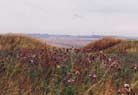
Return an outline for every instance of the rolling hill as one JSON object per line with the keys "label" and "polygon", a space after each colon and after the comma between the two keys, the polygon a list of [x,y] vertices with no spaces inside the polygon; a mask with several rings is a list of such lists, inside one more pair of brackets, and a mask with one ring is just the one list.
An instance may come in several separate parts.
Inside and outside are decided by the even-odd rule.
{"label": "rolling hill", "polygon": [[91,49],[93,51],[98,51],[107,49],[112,47],[122,42],[123,42],[123,40],[115,38],[110,37],[107,37],[103,38],[94,42],[92,42],[85,46],[84,49]]}
{"label": "rolling hill", "polygon": [[108,37],[101,39],[94,42],[92,42],[85,46],[84,49],[90,49],[92,51],[101,51],[101,50],[107,53],[138,53],[138,41],[134,40],[126,40],[115,38]]}
{"label": "rolling hill", "polygon": [[39,48],[44,48],[45,46],[49,46],[48,47],[50,46],[37,39],[32,38],[25,35],[11,34],[7,34],[5,35],[0,35],[0,49],[8,49],[13,50],[21,48],[28,48],[32,49]]}

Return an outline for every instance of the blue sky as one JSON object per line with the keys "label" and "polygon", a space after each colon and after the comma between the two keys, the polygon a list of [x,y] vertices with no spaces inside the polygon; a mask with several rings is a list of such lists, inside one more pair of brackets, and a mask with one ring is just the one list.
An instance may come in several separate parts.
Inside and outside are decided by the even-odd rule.
{"label": "blue sky", "polygon": [[91,35],[95,34],[110,35],[115,35],[132,36],[136,36],[138,37],[138,2],[137,0],[0,0],[0,33],[7,33],[11,32],[20,33],[42,33],[57,34],[61,34],[82,35]]}

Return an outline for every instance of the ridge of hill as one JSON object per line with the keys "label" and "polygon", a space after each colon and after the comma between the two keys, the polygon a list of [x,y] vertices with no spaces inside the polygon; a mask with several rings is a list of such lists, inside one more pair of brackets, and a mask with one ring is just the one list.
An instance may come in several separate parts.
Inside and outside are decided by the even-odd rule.
{"label": "ridge of hill", "polygon": [[25,35],[13,34],[8,34],[4,35],[0,35],[0,49],[8,49],[13,50],[21,48],[28,48],[33,49],[38,48],[42,48],[46,46],[49,47],[49,45],[48,45],[45,43],[44,43],[38,39],[33,38]]}
{"label": "ridge of hill", "polygon": [[107,53],[138,53],[138,41],[136,40],[126,40],[115,38],[109,37],[105,37],[105,38],[98,40],[94,42],[92,42],[85,46],[84,49],[88,49],[92,51],[103,51]]}
{"label": "ridge of hill", "polygon": [[123,42],[123,40],[116,38],[108,37],[104,37],[106,38],[103,38],[94,42],[92,42],[85,46],[84,49],[91,49],[93,51],[98,51],[107,49],[112,47],[122,42]]}

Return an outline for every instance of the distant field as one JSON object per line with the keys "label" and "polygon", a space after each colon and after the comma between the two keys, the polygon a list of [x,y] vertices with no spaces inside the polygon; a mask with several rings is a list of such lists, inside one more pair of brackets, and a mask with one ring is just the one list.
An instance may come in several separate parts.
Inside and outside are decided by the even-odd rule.
{"label": "distant field", "polygon": [[57,38],[53,37],[48,37],[50,38],[44,38],[44,41],[45,39],[47,43],[55,46],[68,48],[73,47],[79,47],[77,48],[82,47],[86,45],[92,41],[92,40],[96,40],[97,39],[87,38],[81,38],[77,37],[79,38],[75,37],[77,38],[71,37],[55,37]]}
{"label": "distant field", "polygon": [[[68,48],[74,47],[78,48],[83,47],[92,42],[93,41],[106,37],[104,36],[99,35],[85,36],[78,36],[64,35],[55,35],[41,34],[30,34],[30,36],[41,39],[42,41],[46,41],[47,43],[52,45],[54,46]],[[132,40],[131,39],[135,40],[138,38],[123,37],[119,37],[115,36],[115,38],[119,38],[126,39]]]}
{"label": "distant field", "polygon": [[92,41],[94,41],[103,37],[104,36],[91,36],[93,37],[89,36],[76,36],[62,35],[40,35],[34,34],[30,36],[41,39],[42,41],[46,41],[48,44],[59,47],[69,48],[74,47],[78,48],[83,47]]}

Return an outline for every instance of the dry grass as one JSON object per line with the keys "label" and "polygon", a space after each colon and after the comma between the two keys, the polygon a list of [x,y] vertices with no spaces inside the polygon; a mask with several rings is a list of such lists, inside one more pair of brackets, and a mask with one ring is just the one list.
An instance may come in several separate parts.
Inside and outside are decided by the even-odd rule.
{"label": "dry grass", "polygon": [[118,39],[114,38],[109,37],[105,38],[104,38],[91,43],[84,47],[86,49],[92,49],[90,50],[95,51],[104,50],[114,46],[122,42],[123,40]]}
{"label": "dry grass", "polygon": [[110,48],[105,51],[108,53],[113,53],[111,52],[116,53],[138,53],[138,41],[125,41],[121,43]]}
{"label": "dry grass", "polygon": [[45,43],[44,43],[38,39],[36,39],[29,37],[25,35],[21,35],[17,34],[19,35],[15,34],[8,34],[4,35],[0,35],[0,49],[2,49],[7,50],[5,49],[15,50],[20,48],[35,49],[39,48],[50,47],[50,46]]}
{"label": "dry grass", "polygon": [[[0,55],[1,53],[0,60],[0,95],[116,95],[118,88],[122,87],[124,81],[128,80],[137,94],[138,86],[138,72],[134,72],[132,68],[132,62],[131,65],[127,63],[119,59],[124,58],[122,59],[126,60],[125,58],[129,59],[131,55],[129,56],[125,56],[118,58],[118,55],[115,54],[113,58],[116,61],[121,61],[118,66],[121,67],[121,70],[115,67],[111,68],[110,66],[113,62],[108,62],[103,65],[103,61],[107,62],[102,55],[106,56],[106,54],[96,53],[90,52],[86,53],[80,51],[79,53],[72,52],[66,52],[66,50],[58,48],[50,48],[49,46],[42,43],[38,40],[24,36],[14,35],[0,35]],[[106,38],[101,40],[100,40],[93,44],[92,48],[99,48],[96,50],[102,50],[107,48],[114,47],[123,43],[122,40],[114,39],[111,40]],[[96,81],[91,78],[88,74],[93,74],[94,71],[97,76]],[[25,47],[27,51],[26,56],[24,56],[24,51],[22,51]],[[22,56],[17,57],[19,50],[21,55]],[[67,82],[71,79],[75,80],[72,82]],[[40,54],[39,51],[35,51],[38,49],[42,50]],[[48,47],[48,51],[44,50]],[[89,56],[94,56],[94,59]],[[137,57],[133,59],[137,60]],[[32,63],[32,59],[33,61],[35,63]],[[34,59],[34,55],[36,56]],[[76,74],[77,71],[77,76]]]}

